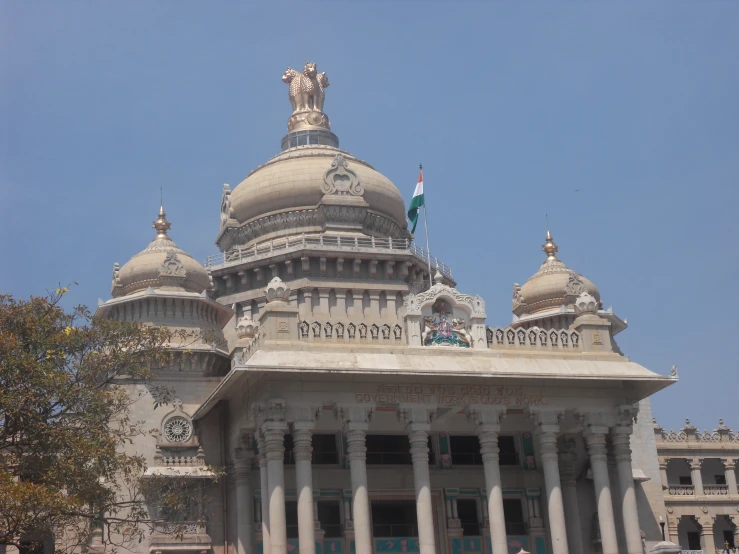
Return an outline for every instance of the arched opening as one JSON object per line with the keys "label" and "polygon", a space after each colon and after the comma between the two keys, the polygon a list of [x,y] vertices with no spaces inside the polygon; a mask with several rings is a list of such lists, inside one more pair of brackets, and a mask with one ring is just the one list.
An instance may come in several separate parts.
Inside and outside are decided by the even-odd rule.
{"label": "arched opening", "polygon": [[682,516],[678,524],[678,537],[679,543],[683,551],[688,550],[697,551],[702,549],[700,537],[701,528],[697,523],[693,517],[687,516]]}

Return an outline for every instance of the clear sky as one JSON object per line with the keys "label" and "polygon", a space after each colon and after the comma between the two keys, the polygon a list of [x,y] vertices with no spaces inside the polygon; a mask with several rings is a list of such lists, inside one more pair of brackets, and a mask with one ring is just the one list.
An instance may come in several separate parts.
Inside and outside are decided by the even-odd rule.
{"label": "clear sky", "polygon": [[286,66],[301,68],[310,59],[331,77],[325,107],[343,148],[374,165],[400,188],[408,204],[423,161],[432,253],[452,266],[459,290],[484,296],[491,326],[509,324],[513,282],[523,283],[544,260],[545,213],[564,262],[598,284],[604,304],[630,323],[617,341],[630,358],[663,375],[676,363],[681,382],[654,396],[655,413],[663,426],[679,428],[686,417],[701,428],[715,428],[720,416],[734,429],[739,428],[739,302],[736,212],[739,202],[739,1],[538,2],[389,0],[330,2],[65,1],[5,1],[0,11],[0,291],[23,297],[76,281],[69,300],[91,305],[109,297],[113,262],[123,263],[151,241],[161,187],[175,242],[201,261],[215,251],[222,183],[236,185],[254,168],[278,152],[290,110],[286,85],[279,80]]}

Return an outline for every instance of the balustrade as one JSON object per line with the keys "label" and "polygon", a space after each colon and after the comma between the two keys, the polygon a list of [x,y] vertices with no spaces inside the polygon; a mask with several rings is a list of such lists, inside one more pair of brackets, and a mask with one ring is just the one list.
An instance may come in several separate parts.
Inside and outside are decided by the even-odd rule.
{"label": "balustrade", "polygon": [[712,496],[726,496],[729,494],[729,490],[728,485],[722,485],[710,484],[708,485],[704,484],[704,494]]}
{"label": "balustrade", "polygon": [[693,485],[668,485],[668,494],[675,496],[691,496],[695,495],[695,489]]}
{"label": "balustrade", "polygon": [[452,272],[451,268],[438,259],[430,255],[428,251],[407,239],[399,239],[372,237],[349,237],[318,235],[302,235],[298,237],[279,239],[263,243],[247,248],[237,248],[226,252],[208,256],[204,262],[204,267],[214,269],[269,257],[276,252],[293,249],[297,250],[309,247],[331,250],[335,249],[376,252],[381,251],[406,252],[423,261],[425,265],[431,265],[433,271],[437,270],[448,278],[452,279]]}

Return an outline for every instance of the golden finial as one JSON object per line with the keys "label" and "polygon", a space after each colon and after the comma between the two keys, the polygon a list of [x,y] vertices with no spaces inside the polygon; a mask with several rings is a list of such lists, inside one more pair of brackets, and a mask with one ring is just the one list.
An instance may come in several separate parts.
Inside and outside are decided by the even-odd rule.
{"label": "golden finial", "polygon": [[168,238],[167,231],[171,228],[171,224],[167,221],[165,212],[162,205],[160,208],[157,220],[153,222],[153,228],[157,230],[157,239]]}
{"label": "golden finial", "polygon": [[542,246],[542,250],[547,254],[547,261],[557,260],[556,253],[558,251],[558,247],[554,242],[550,231],[547,228],[546,240],[545,244]]}

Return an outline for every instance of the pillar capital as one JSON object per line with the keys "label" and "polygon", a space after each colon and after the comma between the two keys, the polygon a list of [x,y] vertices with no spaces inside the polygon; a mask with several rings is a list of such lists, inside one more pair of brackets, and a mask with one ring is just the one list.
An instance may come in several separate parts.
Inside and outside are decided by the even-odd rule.
{"label": "pillar capital", "polygon": [[553,433],[558,434],[560,430],[559,425],[564,416],[564,410],[556,408],[534,408],[530,407],[525,410],[525,414],[531,419],[534,424],[536,431],[540,433]]}
{"label": "pillar capital", "polygon": [[615,423],[615,418],[613,413],[605,411],[591,410],[583,410],[576,413],[576,416],[580,421],[583,427],[585,433],[589,431],[596,434],[606,434]]}
{"label": "pillar capital", "polygon": [[722,461],[726,470],[734,470],[736,466],[736,459],[734,458],[722,458]]}
{"label": "pillar capital", "polygon": [[616,425],[611,430],[611,443],[613,447],[613,452],[617,462],[626,462],[631,463],[631,456],[632,452],[630,446],[631,435],[633,430],[631,425],[626,426]]}
{"label": "pillar capital", "polygon": [[398,420],[406,424],[406,429],[408,432],[417,431],[425,431],[427,434],[430,430],[430,425],[435,415],[436,408],[420,407],[418,405],[400,404],[397,413]]}
{"label": "pillar capital", "polygon": [[366,405],[358,406],[354,404],[342,405],[334,407],[334,414],[335,418],[343,423],[347,431],[354,430],[361,430],[366,431],[374,414],[374,405]]}
{"label": "pillar capital", "polygon": [[474,426],[479,436],[481,433],[492,432],[496,434],[500,432],[500,425],[505,416],[506,408],[502,406],[470,405],[465,410],[468,419]]}
{"label": "pillar capital", "polygon": [[689,458],[686,460],[688,463],[691,470],[700,470],[703,462],[704,460],[703,458],[699,458],[695,457],[697,458]]}
{"label": "pillar capital", "polygon": [[636,420],[639,410],[638,404],[625,404],[617,407],[615,411],[615,426],[620,426],[631,427]]}
{"label": "pillar capital", "polygon": [[658,462],[660,470],[666,470],[668,464],[670,460],[670,458],[666,457],[658,457]]}

